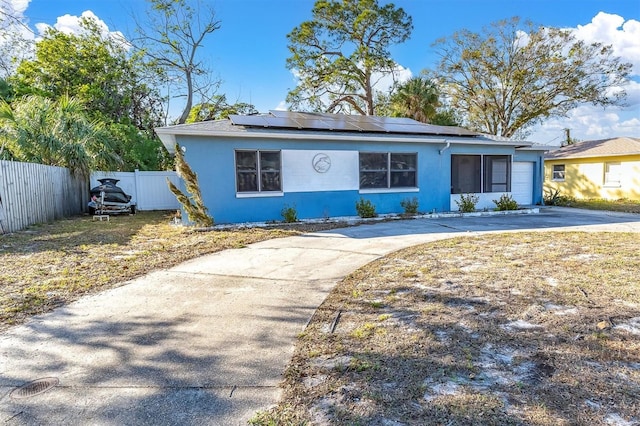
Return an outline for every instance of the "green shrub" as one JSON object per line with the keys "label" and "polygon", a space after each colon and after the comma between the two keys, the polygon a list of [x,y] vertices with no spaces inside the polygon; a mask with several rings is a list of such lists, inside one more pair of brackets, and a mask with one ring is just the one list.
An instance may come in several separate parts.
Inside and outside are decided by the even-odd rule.
{"label": "green shrub", "polygon": [[559,189],[545,189],[544,191],[543,200],[545,205],[556,206],[570,206],[574,200],[573,198],[566,196],[562,195]]}
{"label": "green shrub", "polygon": [[360,200],[356,202],[356,210],[358,215],[362,218],[372,218],[377,216],[375,209],[375,207],[370,200],[366,200],[360,197]]}
{"label": "green shrub", "polygon": [[513,199],[511,195],[506,194],[502,194],[498,200],[492,200],[496,205],[496,209],[499,211],[513,210],[517,210],[518,206],[517,202]]}
{"label": "green shrub", "polygon": [[411,199],[406,198],[402,200],[401,200],[400,204],[403,209],[404,209],[404,213],[408,215],[414,215],[418,213],[418,204],[419,206],[418,200],[415,196]]}
{"label": "green shrub", "polygon": [[476,210],[476,206],[479,200],[479,196],[472,194],[460,194],[460,200],[455,200],[455,201],[459,208],[459,211],[465,213],[473,212]]}
{"label": "green shrub", "polygon": [[285,205],[283,209],[281,211],[281,215],[286,223],[291,223],[298,222],[297,212],[295,206],[292,207],[290,206]]}

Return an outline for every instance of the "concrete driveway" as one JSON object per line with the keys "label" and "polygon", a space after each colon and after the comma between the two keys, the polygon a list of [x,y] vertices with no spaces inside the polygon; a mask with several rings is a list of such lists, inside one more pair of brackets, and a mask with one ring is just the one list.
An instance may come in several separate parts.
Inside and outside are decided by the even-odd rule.
{"label": "concrete driveway", "polygon": [[[0,334],[0,422],[7,424],[119,425],[123,424],[184,425],[244,425],[256,412],[275,403],[281,394],[278,385],[285,367],[293,352],[295,339],[320,304],[338,281],[353,270],[392,251],[420,243],[477,233],[534,230],[566,230],[640,232],[640,215],[589,212],[571,209],[545,208],[539,214],[438,219],[421,219],[380,223],[267,241],[195,259],[170,269],[155,272],[115,289],[83,299]],[[42,377],[58,385],[40,394],[46,385],[17,388]]]}

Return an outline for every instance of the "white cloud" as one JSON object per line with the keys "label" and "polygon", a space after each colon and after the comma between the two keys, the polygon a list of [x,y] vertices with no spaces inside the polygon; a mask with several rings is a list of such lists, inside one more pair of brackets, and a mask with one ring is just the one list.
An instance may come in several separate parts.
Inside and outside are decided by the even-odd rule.
{"label": "white cloud", "polygon": [[32,43],[34,39],[34,35],[28,27],[26,18],[24,12],[28,6],[30,0],[0,0],[0,11],[4,12],[0,17],[0,50],[0,76],[8,75],[14,72],[17,65],[22,59],[29,58],[32,54]]}
{"label": "white cloud", "polygon": [[[66,14],[57,18],[56,23],[51,27],[63,33],[68,34],[81,35],[84,31],[80,24],[82,19],[89,19],[93,20],[101,31],[102,37],[109,37],[123,44],[129,46],[123,34],[119,31],[110,31],[108,25],[90,10],[87,10],[82,13],[80,17],[74,15]],[[44,35],[45,31],[52,26],[44,23],[38,23],[35,25],[40,35]]]}
{"label": "white cloud", "polygon": [[577,39],[587,42],[598,42],[608,45],[612,45],[615,56],[619,56],[623,62],[631,63],[633,67],[631,72],[632,78],[624,88],[627,94],[625,101],[626,105],[622,107],[609,107],[605,109],[588,105],[583,105],[571,111],[566,118],[556,118],[546,121],[541,125],[535,127],[532,134],[528,139],[538,143],[559,145],[564,137],[564,129],[570,129],[572,137],[581,140],[589,140],[621,136],[640,136],[640,82],[636,81],[640,75],[640,21],[631,19],[627,20],[618,15],[599,12],[588,24],[579,26],[572,30]]}
{"label": "white cloud", "polygon": [[528,44],[530,40],[530,36],[527,32],[520,30],[519,29],[516,33],[516,40],[514,44],[516,47],[520,48],[524,47]]}
{"label": "white cloud", "polygon": [[275,110],[286,111],[288,108],[287,102],[283,100],[284,101],[280,101],[276,107],[274,108]]}
{"label": "white cloud", "polygon": [[623,87],[627,95],[625,99],[625,103],[626,103],[628,107],[632,109],[635,108],[640,117],[640,83],[631,79],[626,86]]}
{"label": "white cloud", "polygon": [[7,12],[13,16],[18,15],[21,17],[28,6],[31,0],[0,0],[0,11]]}
{"label": "white cloud", "polygon": [[37,31],[37,33],[43,35],[48,28],[51,28],[51,26],[47,24],[43,23],[37,23],[34,25]]}
{"label": "white cloud", "polygon": [[599,42],[613,47],[614,54],[622,58],[625,62],[629,62],[633,64],[633,75],[640,76],[640,21],[630,19],[626,21],[624,18],[618,15],[599,12],[588,25],[579,25],[573,30],[576,38],[589,42]]}
{"label": "white cloud", "polygon": [[410,79],[413,75],[412,71],[408,68],[406,68],[399,64],[396,64],[394,69],[392,73],[374,73],[372,76],[373,87],[377,90],[384,92],[389,92],[396,83],[403,83]]}
{"label": "white cloud", "polygon": [[68,14],[58,17],[56,23],[52,26],[59,31],[68,34],[81,34],[83,30],[80,25],[81,18],[91,19],[95,21],[103,33],[109,33],[108,26],[91,11],[87,10],[82,13],[80,17]]}
{"label": "white cloud", "polygon": [[535,127],[531,135],[528,139],[537,143],[552,145],[559,145],[565,137],[565,129],[570,129],[572,138],[580,140],[591,140],[624,136],[635,136],[640,135],[640,116],[638,108],[617,108],[611,107],[606,109],[589,105],[583,105],[569,112],[568,117],[550,119],[543,124]]}

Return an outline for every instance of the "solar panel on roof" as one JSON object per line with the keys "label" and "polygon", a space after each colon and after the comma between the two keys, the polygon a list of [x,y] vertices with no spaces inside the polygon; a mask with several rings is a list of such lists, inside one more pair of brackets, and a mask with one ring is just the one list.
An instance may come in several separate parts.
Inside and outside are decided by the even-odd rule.
{"label": "solar panel on roof", "polygon": [[275,110],[270,110],[269,113],[275,117],[287,117],[290,112],[291,111]]}
{"label": "solar panel on roof", "polygon": [[300,128],[309,129],[337,130],[335,123],[330,121],[313,118],[296,118],[296,122],[299,124]]}
{"label": "solar panel on roof", "polygon": [[267,121],[266,121],[264,116],[256,115],[229,115],[230,119],[232,123],[238,125],[257,126],[268,127]]}
{"label": "solar panel on roof", "polygon": [[376,116],[378,117],[371,117],[376,119],[375,120],[380,122],[384,124],[425,124],[409,118],[403,117],[380,117]]}
{"label": "solar panel on roof", "polygon": [[375,121],[374,117],[368,116],[350,116],[348,120],[351,124],[355,125],[363,131],[370,132],[385,132],[384,126],[380,123]]}
{"label": "solar panel on roof", "polygon": [[425,129],[423,126],[412,124],[392,124],[388,123],[383,126],[385,132],[392,133],[419,133],[417,134],[425,133]]}
{"label": "solar panel on roof", "polygon": [[410,118],[400,117],[388,117],[336,114],[309,112],[297,112],[277,110],[273,110],[267,115],[253,115],[249,116],[235,115],[230,116],[232,123],[236,125],[282,128],[314,130],[353,131],[376,133],[414,134],[460,136],[477,136],[478,134],[463,128],[452,126],[436,126],[419,122]]}
{"label": "solar panel on roof", "polygon": [[312,112],[299,112],[279,110],[272,110],[268,113],[273,116],[276,117],[294,119],[332,119],[332,116],[335,116],[337,114],[331,114]]}
{"label": "solar panel on roof", "polygon": [[267,124],[267,127],[293,128],[302,128],[298,121],[298,120],[288,117],[279,117],[263,116]]}

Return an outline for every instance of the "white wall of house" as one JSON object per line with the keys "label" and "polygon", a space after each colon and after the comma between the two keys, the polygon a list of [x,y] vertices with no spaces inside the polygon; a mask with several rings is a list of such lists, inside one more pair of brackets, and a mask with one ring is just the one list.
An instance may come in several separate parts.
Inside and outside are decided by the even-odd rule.
{"label": "white wall of house", "polygon": [[284,192],[308,192],[354,190],[359,190],[359,151],[338,151],[326,150],[322,151],[310,150],[282,150],[282,160],[283,188]]}
{"label": "white wall of house", "polygon": [[[479,193],[471,194],[478,197],[478,201],[476,204],[476,210],[495,210],[496,205],[492,200],[497,200],[506,192],[501,192],[497,193]],[[450,199],[450,211],[455,212],[459,211],[459,207],[457,202],[461,200],[462,195],[466,196],[469,194],[451,194]],[[511,195],[511,193],[507,193],[505,194]]]}

